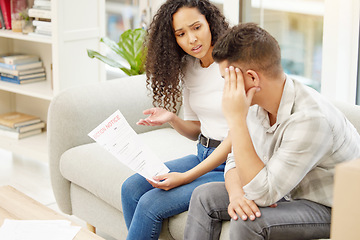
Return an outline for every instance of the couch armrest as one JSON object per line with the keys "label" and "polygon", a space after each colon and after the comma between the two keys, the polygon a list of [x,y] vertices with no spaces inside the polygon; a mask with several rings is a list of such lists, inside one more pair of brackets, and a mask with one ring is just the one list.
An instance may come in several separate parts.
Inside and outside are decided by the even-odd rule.
{"label": "couch armrest", "polygon": [[360,217],[359,219],[360,211],[359,203],[360,195],[360,189],[357,184],[360,182],[360,159],[358,159],[338,164],[335,169],[334,194],[333,206],[332,210],[331,231],[331,240],[354,239],[358,239],[358,228],[360,225]]}
{"label": "couch armrest", "polygon": [[68,214],[72,213],[70,197],[70,182],[63,178],[59,169],[59,162],[62,154],[69,149],[81,145],[89,143],[94,141],[86,135],[99,124],[114,112],[119,109],[136,132],[140,133],[159,128],[141,126],[137,126],[136,122],[143,117],[142,111],[152,106],[152,101],[146,88],[145,74],[139,76],[129,77],[98,83],[73,87],[62,92],[54,98],[51,102],[48,113],[48,129],[49,163],[52,185],[55,197],[60,209],[64,212]]}

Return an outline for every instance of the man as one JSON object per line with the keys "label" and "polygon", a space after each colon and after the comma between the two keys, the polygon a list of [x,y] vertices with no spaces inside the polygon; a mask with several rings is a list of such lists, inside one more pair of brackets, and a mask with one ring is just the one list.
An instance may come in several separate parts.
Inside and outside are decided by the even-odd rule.
{"label": "man", "polygon": [[197,188],[192,195],[184,239],[218,239],[220,235],[222,220],[230,220],[230,239],[252,240],[263,239],[300,239],[329,238],[331,214],[334,168],[336,164],[360,157],[360,136],[348,120],[337,109],[314,90],[288,77],[282,70],[280,49],[276,40],[267,32],[256,25],[247,23],[235,26],[216,43],[213,52],[213,57],[220,65],[220,70],[225,80],[223,99],[223,111],[229,126],[229,136],[232,142],[232,152],[229,156],[225,170],[225,183],[211,183]]}

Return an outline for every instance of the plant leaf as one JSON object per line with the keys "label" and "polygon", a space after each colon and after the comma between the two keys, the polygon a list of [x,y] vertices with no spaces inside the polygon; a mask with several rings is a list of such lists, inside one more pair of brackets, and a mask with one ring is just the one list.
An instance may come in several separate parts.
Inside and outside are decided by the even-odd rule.
{"label": "plant leaf", "polygon": [[96,58],[105,63],[113,67],[118,68],[124,68],[124,66],[118,62],[103,55],[95,51],[87,49],[88,56],[91,58]]}
{"label": "plant leaf", "polygon": [[143,45],[143,44],[146,31],[142,29],[138,29],[130,30],[132,29],[125,31],[120,37],[119,43],[118,44],[120,49],[122,49],[122,53],[124,57],[129,63],[132,69],[133,69],[139,72],[142,68]]}
{"label": "plant leaf", "polygon": [[128,75],[137,75],[145,72],[143,60],[144,61],[146,54],[146,49],[144,49],[143,44],[146,34],[146,30],[139,28],[134,30],[130,29],[121,34],[118,44],[107,37],[103,37],[100,41],[106,45],[113,51],[128,62],[130,66],[130,69],[126,68],[117,61],[102,55],[97,52],[92,50],[88,50],[88,56],[92,58],[97,58],[110,66],[119,68],[123,71]]}
{"label": "plant leaf", "polygon": [[112,50],[119,55],[124,58],[123,53],[123,52],[117,43],[107,37],[104,37],[100,39],[100,42],[102,42],[106,45]]}

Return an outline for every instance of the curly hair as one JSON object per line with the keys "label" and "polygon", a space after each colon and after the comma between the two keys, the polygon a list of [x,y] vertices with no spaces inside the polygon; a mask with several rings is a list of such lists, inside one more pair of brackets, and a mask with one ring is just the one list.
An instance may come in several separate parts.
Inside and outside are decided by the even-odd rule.
{"label": "curly hair", "polygon": [[184,57],[187,55],[176,42],[173,26],[173,14],[177,12],[181,7],[197,8],[202,15],[204,15],[209,25],[212,37],[212,46],[217,40],[229,27],[228,23],[218,8],[207,0],[167,0],[159,9],[153,18],[148,31],[145,42],[145,46],[147,49],[147,56],[145,64],[147,80],[147,87],[153,91],[153,105],[164,108],[172,112],[177,112],[176,107],[181,101],[182,92],[181,83],[184,77],[184,71],[185,64]]}

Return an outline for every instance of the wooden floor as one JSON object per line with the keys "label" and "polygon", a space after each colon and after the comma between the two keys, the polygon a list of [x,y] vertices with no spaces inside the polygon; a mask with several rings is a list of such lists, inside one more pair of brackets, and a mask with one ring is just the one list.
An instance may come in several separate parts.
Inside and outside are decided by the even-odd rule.
{"label": "wooden floor", "polygon": [[[35,159],[31,159],[21,156],[15,155],[10,152],[0,149],[0,186],[9,185],[15,188],[50,208],[61,213],[57,206],[52,190],[50,180],[49,168],[47,163]],[[86,223],[83,221],[73,216],[68,216],[72,221],[86,228]],[[108,240],[116,240],[102,232],[98,232],[99,235]]]}

